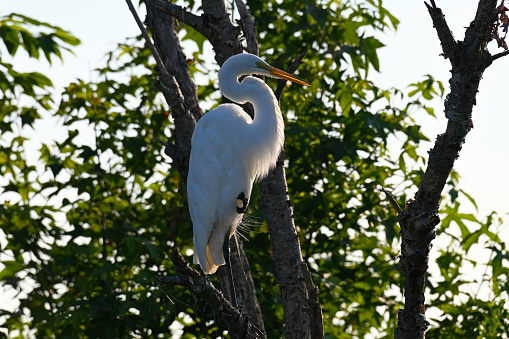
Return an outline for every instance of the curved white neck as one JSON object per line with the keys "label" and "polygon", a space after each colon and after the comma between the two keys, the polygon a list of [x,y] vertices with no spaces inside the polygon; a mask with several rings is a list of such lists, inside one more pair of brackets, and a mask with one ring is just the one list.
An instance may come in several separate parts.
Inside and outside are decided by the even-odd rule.
{"label": "curved white neck", "polygon": [[245,131],[246,135],[246,140],[251,140],[250,144],[246,146],[256,159],[252,159],[257,162],[258,171],[257,178],[264,177],[268,172],[270,168],[274,167],[284,142],[284,123],[277,100],[272,91],[263,81],[257,78],[250,76],[245,77],[241,83],[238,79],[242,76],[247,74],[240,73],[225,63],[218,74],[220,87],[222,94],[229,99],[237,103],[242,104],[249,102],[254,106],[254,118]]}

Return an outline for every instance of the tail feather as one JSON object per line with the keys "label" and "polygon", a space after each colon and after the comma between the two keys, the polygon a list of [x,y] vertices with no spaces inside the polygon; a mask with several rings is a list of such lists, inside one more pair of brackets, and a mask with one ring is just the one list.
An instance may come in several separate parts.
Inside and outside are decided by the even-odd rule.
{"label": "tail feather", "polygon": [[214,262],[209,249],[209,248],[208,244],[205,249],[202,248],[201,250],[195,248],[195,250],[193,258],[193,263],[195,264],[199,264],[202,268],[205,274],[212,274],[216,272],[219,266],[219,265]]}

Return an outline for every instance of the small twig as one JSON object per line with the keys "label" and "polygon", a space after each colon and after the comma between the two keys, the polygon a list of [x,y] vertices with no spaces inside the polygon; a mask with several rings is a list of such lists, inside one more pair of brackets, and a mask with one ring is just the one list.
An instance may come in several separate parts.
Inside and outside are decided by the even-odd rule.
{"label": "small twig", "polygon": [[174,144],[172,144],[165,142],[154,136],[153,139],[165,147],[164,153],[168,156],[173,159],[175,159],[176,147]]}
{"label": "small twig", "polygon": [[[287,73],[293,74],[303,62],[302,61],[302,60],[309,50],[307,49],[302,53],[301,53],[297,58],[290,66],[287,70]],[[275,92],[275,95],[278,101],[279,101],[286,84],[286,80],[278,80],[278,84],[277,88]]]}
{"label": "small twig", "polygon": [[396,201],[394,197],[382,187],[382,189],[386,196],[389,201],[393,207],[397,210],[398,214],[402,213],[403,211]]}
{"label": "small twig", "polygon": [[495,60],[505,56],[509,54],[509,50],[506,50],[506,51],[496,54],[491,57],[491,61],[493,62]]}
{"label": "small twig", "polygon": [[156,61],[158,68],[160,74],[164,76],[168,77],[169,75],[161,59],[157,50],[153,44],[150,38],[146,29],[140,19],[131,1],[132,0],[126,0],[128,6],[133,15],[135,20],[143,35],[150,50]]}
{"label": "small twig", "polygon": [[158,138],[154,136],[155,137],[153,137],[155,141],[156,141],[162,145],[166,147],[170,146],[171,145],[167,143],[163,141],[162,141]]}

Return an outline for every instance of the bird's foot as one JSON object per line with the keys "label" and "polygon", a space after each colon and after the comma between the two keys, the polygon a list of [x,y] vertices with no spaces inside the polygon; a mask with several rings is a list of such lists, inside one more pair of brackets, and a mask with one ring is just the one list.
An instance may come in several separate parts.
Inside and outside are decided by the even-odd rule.
{"label": "bird's foot", "polygon": [[236,204],[237,204],[236,210],[238,214],[244,214],[247,209],[248,204],[248,200],[245,196],[244,192],[241,192],[238,196],[236,200]]}

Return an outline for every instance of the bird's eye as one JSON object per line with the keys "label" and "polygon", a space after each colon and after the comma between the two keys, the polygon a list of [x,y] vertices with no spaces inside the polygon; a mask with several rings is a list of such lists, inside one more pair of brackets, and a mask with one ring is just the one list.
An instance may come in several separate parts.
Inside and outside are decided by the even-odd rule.
{"label": "bird's eye", "polygon": [[261,67],[262,69],[263,65],[262,62],[258,62],[260,61],[256,62],[256,66],[259,67]]}

